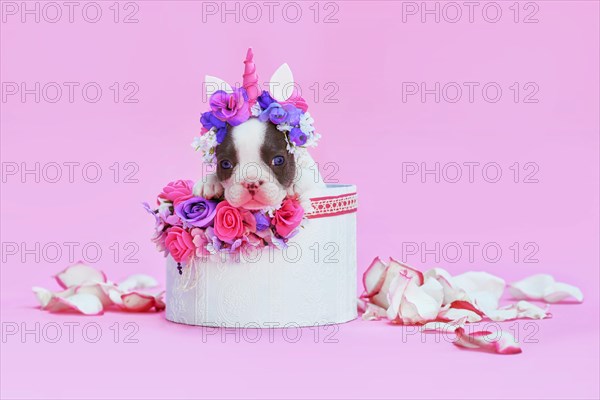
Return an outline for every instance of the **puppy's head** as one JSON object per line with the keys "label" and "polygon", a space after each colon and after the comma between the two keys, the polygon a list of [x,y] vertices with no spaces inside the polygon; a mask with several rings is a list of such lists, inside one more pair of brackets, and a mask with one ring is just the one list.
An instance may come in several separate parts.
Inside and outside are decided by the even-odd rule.
{"label": "puppy's head", "polygon": [[262,209],[269,206],[275,207],[281,204],[293,182],[296,171],[295,157],[287,151],[287,145],[284,134],[269,122],[262,122],[255,118],[249,120],[235,127],[228,126],[225,139],[216,147],[217,167],[217,177],[224,189],[225,198],[231,205],[248,209]]}

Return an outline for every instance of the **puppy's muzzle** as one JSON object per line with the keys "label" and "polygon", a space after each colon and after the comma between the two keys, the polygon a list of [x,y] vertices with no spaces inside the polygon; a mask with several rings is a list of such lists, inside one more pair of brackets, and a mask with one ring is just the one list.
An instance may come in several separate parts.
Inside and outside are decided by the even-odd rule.
{"label": "puppy's muzzle", "polygon": [[256,181],[247,181],[242,183],[242,186],[248,191],[250,195],[254,196],[259,189],[265,182],[264,180],[260,180]]}

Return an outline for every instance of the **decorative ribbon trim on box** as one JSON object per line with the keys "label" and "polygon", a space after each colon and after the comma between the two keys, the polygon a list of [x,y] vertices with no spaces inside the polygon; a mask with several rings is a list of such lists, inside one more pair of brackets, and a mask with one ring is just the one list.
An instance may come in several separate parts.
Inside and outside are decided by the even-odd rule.
{"label": "decorative ribbon trim on box", "polygon": [[325,197],[311,198],[311,202],[313,207],[313,211],[304,215],[310,219],[319,218],[339,215],[357,212],[357,193],[351,193],[335,196],[329,196]]}

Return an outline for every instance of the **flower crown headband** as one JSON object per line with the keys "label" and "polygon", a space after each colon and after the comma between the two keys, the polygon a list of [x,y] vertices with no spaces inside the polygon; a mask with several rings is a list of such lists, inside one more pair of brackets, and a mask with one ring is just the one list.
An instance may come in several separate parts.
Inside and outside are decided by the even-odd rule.
{"label": "flower crown headband", "polygon": [[288,151],[295,155],[298,148],[315,147],[320,136],[312,125],[314,121],[307,110],[308,106],[295,85],[292,73],[286,62],[280,66],[271,77],[269,84],[269,91],[260,91],[252,49],[249,48],[244,62],[245,66],[242,86],[233,88],[223,80],[212,76],[205,76],[205,82],[211,110],[202,114],[200,121],[202,125],[201,136],[195,138],[192,147],[196,150],[202,151],[204,162],[211,164],[216,163],[215,147],[224,140],[227,130],[227,125],[234,126],[240,125],[251,117],[255,117],[264,122],[269,121],[276,125],[277,129],[285,135]]}

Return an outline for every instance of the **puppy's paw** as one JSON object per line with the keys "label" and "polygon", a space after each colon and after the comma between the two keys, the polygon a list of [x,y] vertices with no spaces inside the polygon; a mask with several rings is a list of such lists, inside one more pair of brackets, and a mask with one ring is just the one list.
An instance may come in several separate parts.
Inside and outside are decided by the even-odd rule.
{"label": "puppy's paw", "polygon": [[212,199],[221,197],[223,193],[223,187],[214,174],[212,174],[200,179],[194,186],[193,191],[193,195],[202,197],[206,199]]}

